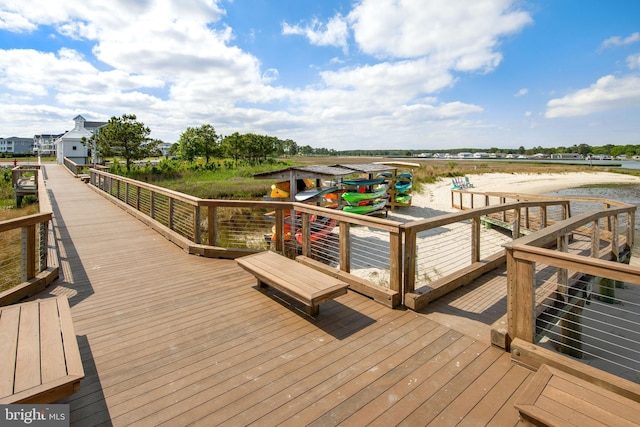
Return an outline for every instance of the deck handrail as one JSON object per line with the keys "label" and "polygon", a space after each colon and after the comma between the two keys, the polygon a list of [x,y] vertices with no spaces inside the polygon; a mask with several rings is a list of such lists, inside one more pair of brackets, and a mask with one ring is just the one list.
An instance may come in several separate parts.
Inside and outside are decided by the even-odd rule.
{"label": "deck handrail", "polygon": [[[534,344],[548,340],[558,352],[581,358],[586,353],[590,358],[601,359],[598,366],[615,374],[620,368],[640,375],[640,365],[633,361],[640,360],[640,338],[634,332],[640,319],[637,300],[625,296],[630,292],[637,295],[640,284],[640,268],[620,262],[624,253],[629,254],[632,247],[636,206],[616,203],[619,207],[578,215],[504,245],[507,255],[507,327],[505,340],[506,348],[515,338]],[[570,240],[577,234],[591,236],[589,246],[579,251],[569,252]],[[626,233],[618,234],[619,216],[626,216]],[[609,235],[609,243],[602,250],[599,236],[604,233]],[[630,289],[626,292],[617,289],[622,282]],[[601,229],[600,223],[608,224],[610,231]]]}
{"label": "deck handrail", "polygon": [[[358,215],[296,202],[203,199],[91,168],[89,182],[91,187],[118,200],[124,208],[134,211],[137,216],[188,252],[205,256],[232,258],[272,247],[275,251],[284,252],[294,258],[298,253],[309,258],[317,257],[320,251],[335,252],[334,274],[354,274],[363,267],[356,268],[352,259],[358,251],[354,249],[349,225],[369,227],[385,234],[388,248],[378,255],[386,260],[385,267],[377,267],[387,271],[389,278],[381,281],[388,291],[379,288],[381,283],[368,283],[355,277],[348,277],[360,291],[391,305],[398,305],[402,283],[402,223],[380,218]],[[326,217],[340,223],[338,239],[333,246],[326,246],[319,249],[311,240],[311,216]],[[233,224],[223,225],[219,212],[233,209],[248,210],[255,212],[275,210],[274,221],[270,223],[253,218],[249,226],[254,230],[232,228]],[[234,247],[229,245],[228,240],[222,237],[223,232],[247,235],[260,235],[263,243],[257,248]],[[298,244],[293,234],[286,238],[285,227],[301,228],[302,242]],[[300,224],[288,224],[287,211],[296,212],[300,218]],[[262,235],[271,235],[272,224],[274,229],[273,240],[268,243]],[[233,223],[240,215],[231,214],[226,222]]]}
{"label": "deck handrail", "polygon": [[[476,278],[485,273],[504,264],[505,259],[503,246],[499,243],[506,241],[505,237],[497,243],[490,242],[496,239],[497,233],[481,233],[481,224],[489,215],[498,214],[505,216],[506,212],[513,211],[511,226],[511,240],[520,237],[526,222],[531,222],[530,210],[536,208],[539,217],[538,222],[540,227],[547,226],[547,211],[549,207],[559,206],[565,215],[568,211],[568,201],[560,199],[548,200],[511,202],[499,205],[481,207],[410,222],[401,226],[405,234],[404,255],[404,284],[405,305],[416,310],[422,309],[432,300],[456,288],[472,282]],[[419,251],[418,234],[445,227],[451,227],[451,238],[459,242],[457,250],[449,254],[452,260],[443,260],[431,259],[439,257],[431,251]],[[446,274],[440,273],[440,277],[432,278],[429,272],[436,272],[447,267],[447,262],[453,266]],[[527,221],[522,218],[522,210],[526,212]],[[418,274],[419,267],[427,273]],[[417,276],[426,278],[418,283]],[[468,241],[468,250],[464,250]],[[470,222],[466,227],[462,224]]]}
{"label": "deck handrail", "polygon": [[[19,267],[11,267],[7,264],[3,264],[1,275],[8,285],[13,285],[7,290],[0,292],[0,306],[14,303],[24,298],[35,294],[53,282],[59,276],[59,266],[53,233],[52,220],[53,216],[51,205],[44,181],[43,173],[37,173],[37,193],[40,213],[17,218],[0,222],[0,233],[3,240],[7,242],[6,253],[20,258],[21,262]],[[34,169],[39,172],[41,166],[25,167]],[[14,234],[17,229],[21,229],[20,236]]]}

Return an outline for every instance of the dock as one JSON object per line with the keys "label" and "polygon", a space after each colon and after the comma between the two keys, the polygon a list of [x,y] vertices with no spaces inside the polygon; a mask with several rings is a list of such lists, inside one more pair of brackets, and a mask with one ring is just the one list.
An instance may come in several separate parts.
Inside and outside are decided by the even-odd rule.
{"label": "dock", "polygon": [[237,266],[233,260],[211,259],[190,255],[84,185],[59,166],[46,165],[61,263],[61,278],[38,297],[68,296],[86,375],[79,392],[62,401],[70,405],[72,425],[189,425],[322,425],[342,423],[346,425],[486,425],[517,425],[519,417],[512,401],[533,372],[512,363],[509,354],[490,345],[488,332],[493,315],[468,299],[438,302],[454,316],[432,304],[426,312],[391,309],[352,291],[325,304],[316,321],[308,319],[281,302],[257,291],[254,277]]}

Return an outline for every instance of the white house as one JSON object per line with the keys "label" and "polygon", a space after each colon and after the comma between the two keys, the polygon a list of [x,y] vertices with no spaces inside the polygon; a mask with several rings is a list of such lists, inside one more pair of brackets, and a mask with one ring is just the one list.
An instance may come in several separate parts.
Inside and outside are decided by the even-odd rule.
{"label": "white house", "polygon": [[108,122],[88,122],[81,114],[74,118],[75,125],[73,129],[65,133],[56,140],[56,155],[58,164],[63,164],[65,156],[66,157],[78,164],[85,164],[89,162],[88,154],[90,147],[83,145],[82,138],[88,139]]}

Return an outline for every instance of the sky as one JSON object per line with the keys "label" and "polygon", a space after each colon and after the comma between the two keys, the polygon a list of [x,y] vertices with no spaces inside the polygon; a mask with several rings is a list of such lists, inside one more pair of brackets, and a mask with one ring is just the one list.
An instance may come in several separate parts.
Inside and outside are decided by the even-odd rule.
{"label": "sky", "polygon": [[207,0],[0,0],[0,137],[62,133],[73,128],[73,118],[80,113],[87,121],[107,121],[112,117],[133,114],[151,130],[151,137],[174,143],[187,128],[211,123],[219,135],[254,133],[294,140],[298,145],[339,150],[366,149],[397,149],[426,150],[554,147],[587,144],[592,146],[640,144],[640,1],[627,0]]}

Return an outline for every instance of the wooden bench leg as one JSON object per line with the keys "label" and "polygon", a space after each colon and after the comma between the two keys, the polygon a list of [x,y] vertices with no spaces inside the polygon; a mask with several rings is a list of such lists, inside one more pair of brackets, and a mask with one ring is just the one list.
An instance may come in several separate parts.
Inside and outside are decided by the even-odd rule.
{"label": "wooden bench leg", "polygon": [[316,316],[319,314],[319,305],[315,305],[311,306],[306,306],[306,313],[311,316],[315,317]]}

